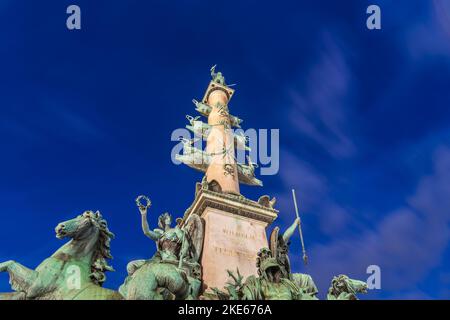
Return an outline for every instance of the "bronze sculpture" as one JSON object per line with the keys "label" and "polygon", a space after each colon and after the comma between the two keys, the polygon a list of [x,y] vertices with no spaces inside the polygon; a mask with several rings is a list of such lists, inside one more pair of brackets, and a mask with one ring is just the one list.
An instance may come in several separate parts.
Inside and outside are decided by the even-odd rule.
{"label": "bronze sculpture", "polygon": [[[261,187],[262,182],[255,177],[255,165],[248,156],[247,163],[235,163],[234,148],[249,150],[246,135],[231,133],[229,146],[207,152],[192,146],[195,140],[181,139],[183,144],[183,155],[177,155],[178,160],[199,171],[206,173],[214,157],[223,157],[230,155],[231,163],[227,162],[217,167],[218,179],[226,182],[230,178],[237,180],[237,187],[227,191],[219,181],[206,175],[196,186],[195,198],[206,201],[197,207],[192,204],[181,219],[172,227],[172,216],[166,212],[158,217],[158,228],[150,230],[146,215],[151,205],[149,197],[140,196],[135,200],[141,215],[142,232],[156,244],[156,253],[149,259],[135,260],[128,263],[127,268],[128,275],[118,291],[102,288],[106,278],[105,273],[113,270],[107,261],[112,258],[110,251],[110,241],[114,235],[109,231],[106,221],[99,212],[87,211],[73,219],[58,224],[55,230],[58,238],[72,239],[32,271],[15,261],[0,262],[0,272],[9,272],[13,293],[0,293],[0,299],[157,299],[161,300],[211,298],[239,300],[270,300],[274,299],[295,300],[316,300],[318,291],[311,275],[292,272],[289,256],[289,243],[295,229],[299,226],[304,262],[306,258],[297,207],[295,221],[282,234],[278,226],[274,228],[269,239],[269,248],[266,248],[266,226],[276,218],[278,211],[274,208],[276,200],[264,195],[254,202],[239,193],[239,183]],[[201,264],[207,266],[208,260],[200,260],[203,252],[215,246],[206,244],[203,251],[206,215],[197,209],[218,204],[214,209],[223,211],[230,216],[237,216],[246,210],[245,215],[241,215],[236,225],[242,229],[242,219],[255,220],[255,211],[265,224],[261,224],[259,236],[263,241],[254,243],[248,264],[246,280],[239,272],[242,260],[228,259],[231,254],[243,253],[229,248],[223,248],[226,255],[218,256],[232,262],[237,272],[227,271],[230,280],[225,287],[226,292],[216,288],[211,288],[215,296],[204,295],[204,290],[207,286]],[[194,100],[198,112],[206,117],[216,112],[215,120],[208,123],[201,122],[198,117],[187,116],[190,125],[186,127],[202,139],[208,139],[210,128],[223,127],[225,135],[231,127],[239,127],[242,120],[229,114],[227,103],[235,91],[227,86],[223,74],[215,71],[215,65],[211,70],[212,80],[202,103]],[[356,300],[356,294],[368,292],[365,282],[351,279],[344,274],[333,278],[327,296],[328,300]],[[233,217],[222,225],[227,233],[243,236],[248,241],[259,234],[247,231],[253,226],[247,223],[247,229],[236,232]],[[249,275],[254,266],[252,257],[256,258],[257,274]],[[217,103],[208,105],[211,94]],[[224,139],[218,139],[211,144],[217,144]],[[209,259],[217,264],[215,259]]]}
{"label": "bronze sculpture", "polygon": [[137,200],[139,210],[141,214],[142,228],[145,235],[157,243],[157,252],[150,260],[138,260],[130,262],[127,267],[128,275],[123,285],[119,288],[119,292],[127,299],[171,300],[176,299],[196,299],[199,294],[201,283],[201,267],[198,261],[201,253],[203,236],[203,228],[199,217],[194,215],[182,226],[178,223],[175,227],[171,226],[172,219],[169,213],[162,214],[158,219],[158,228],[151,231],[148,226],[147,217],[147,211],[150,206],[150,201],[143,205]]}
{"label": "bronze sculpture", "polygon": [[110,251],[110,241],[114,236],[109,230],[100,212],[86,211],[73,219],[59,223],[55,229],[57,239],[67,238],[71,239],[50,257],[46,259],[33,271],[14,261],[10,261],[0,264],[0,272],[8,272],[10,276],[10,282],[14,293],[0,294],[0,299],[37,299],[90,300],[123,299],[117,291],[101,288],[106,279],[105,273],[113,270],[106,260],[112,258]]}

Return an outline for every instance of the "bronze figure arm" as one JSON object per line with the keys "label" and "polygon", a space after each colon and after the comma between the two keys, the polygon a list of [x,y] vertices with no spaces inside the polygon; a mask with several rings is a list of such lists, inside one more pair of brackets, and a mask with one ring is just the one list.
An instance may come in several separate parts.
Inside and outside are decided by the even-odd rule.
{"label": "bronze figure arm", "polygon": [[155,241],[157,241],[158,240],[160,236],[159,234],[155,232],[150,230],[149,227],[147,219],[147,208],[143,207],[139,207],[139,208],[141,215],[141,221],[143,233],[149,238]]}
{"label": "bronze figure arm", "polygon": [[296,218],[292,225],[287,229],[286,230],[283,235],[283,239],[285,243],[287,243],[295,231],[296,227],[299,225],[300,221],[300,219],[298,218]]}

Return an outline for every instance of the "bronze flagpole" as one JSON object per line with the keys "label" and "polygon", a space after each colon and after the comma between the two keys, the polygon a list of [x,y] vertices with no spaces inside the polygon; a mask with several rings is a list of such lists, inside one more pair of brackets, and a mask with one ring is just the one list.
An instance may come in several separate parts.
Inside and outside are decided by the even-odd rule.
{"label": "bronze flagpole", "polygon": [[292,188],[293,202],[294,200],[295,211],[296,215],[299,220],[298,228],[300,236],[302,249],[303,255],[303,260],[305,265],[307,265],[308,261],[308,256],[307,258],[304,242],[301,225],[301,220],[299,215],[296,197],[294,188],[293,190]]}

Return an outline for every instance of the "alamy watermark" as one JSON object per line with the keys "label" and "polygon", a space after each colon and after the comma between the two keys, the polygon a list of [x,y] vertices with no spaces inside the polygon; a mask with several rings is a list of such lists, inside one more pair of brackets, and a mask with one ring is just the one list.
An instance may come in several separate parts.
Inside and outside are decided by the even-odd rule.
{"label": "alamy watermark", "polygon": [[369,265],[366,270],[366,273],[371,275],[367,278],[366,285],[367,283],[367,288],[372,290],[375,289],[381,289],[381,268],[377,265]]}
{"label": "alamy watermark", "polygon": [[79,266],[77,265],[69,265],[66,270],[67,277],[66,278],[66,283],[67,289],[72,290],[80,290],[81,288],[81,270]]}
{"label": "alamy watermark", "polygon": [[72,30],[80,30],[81,28],[81,10],[79,6],[77,5],[71,5],[67,7],[66,12],[66,13],[70,15],[67,17],[66,24],[67,29]]}
{"label": "alamy watermark", "polygon": [[[255,166],[259,165],[260,169],[260,175],[274,175],[278,173],[279,169],[279,129],[233,129],[229,128],[222,131],[216,132],[208,125],[188,116],[191,123],[190,130],[183,128],[179,128],[174,130],[171,135],[171,141],[179,141],[171,150],[171,159],[174,164],[178,165],[182,163],[177,155],[182,155],[186,161],[190,161],[195,164],[207,164],[212,156],[222,156],[225,163],[232,160],[238,164],[244,164],[249,162]],[[222,146],[213,150],[206,150],[207,143],[214,139],[214,146]]]}
{"label": "alamy watermark", "polygon": [[[381,8],[377,5],[372,4],[368,6],[366,10],[366,14],[370,14],[369,15],[366,21],[366,25],[367,29],[372,30],[381,30]],[[67,29],[72,30],[81,30],[81,8],[77,5],[72,4],[67,7],[66,12],[69,16],[67,17],[66,24]]]}
{"label": "alamy watermark", "polygon": [[380,30],[381,28],[381,10],[379,6],[377,5],[371,5],[367,7],[366,13],[371,15],[367,18],[366,23],[367,29],[372,30]]}

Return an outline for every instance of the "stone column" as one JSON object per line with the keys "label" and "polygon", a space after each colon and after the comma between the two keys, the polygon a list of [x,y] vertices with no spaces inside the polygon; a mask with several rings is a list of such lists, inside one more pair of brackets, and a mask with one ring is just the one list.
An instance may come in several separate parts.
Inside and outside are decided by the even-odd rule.
{"label": "stone column", "polygon": [[235,159],[234,138],[230,123],[228,108],[227,104],[229,100],[228,94],[223,90],[218,88],[209,93],[207,100],[208,104],[212,109],[208,117],[208,124],[212,127],[207,139],[207,143],[206,152],[211,155],[211,161],[206,173],[208,183],[215,180],[220,186],[224,193],[240,194],[237,166]]}

